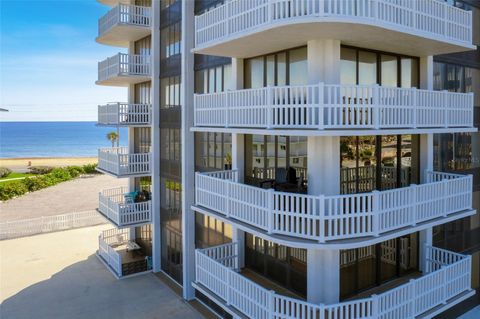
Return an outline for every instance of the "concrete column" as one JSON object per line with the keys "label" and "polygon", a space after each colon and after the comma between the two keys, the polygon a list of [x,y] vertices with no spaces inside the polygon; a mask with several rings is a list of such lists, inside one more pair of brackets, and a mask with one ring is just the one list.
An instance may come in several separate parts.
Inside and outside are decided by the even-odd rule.
{"label": "concrete column", "polygon": [[420,88],[422,89],[429,90],[433,90],[433,56],[426,56],[420,58]]}
{"label": "concrete column", "polygon": [[[307,161],[308,173],[308,193],[314,195],[338,195],[340,192],[340,137],[308,137],[308,157]],[[307,298],[309,302],[320,303],[333,303],[339,301],[340,289],[340,279],[339,250],[313,249],[308,249],[307,254]]]}
{"label": "concrete column", "polygon": [[340,84],[340,65],[341,61],[340,56],[341,48],[341,44],[339,40],[333,40],[329,39],[323,40],[311,40],[307,42],[308,76],[308,84],[316,84],[320,82],[323,82],[327,84]]}
{"label": "concrete column", "polygon": [[152,239],[152,253],[153,271],[157,272],[161,271],[161,245],[160,200],[160,112],[160,49],[160,32],[159,28],[160,22],[160,1],[152,1],[152,11],[153,15],[152,30],[152,67],[153,73],[151,89],[152,105],[151,137],[152,149],[152,173],[151,177],[152,181]]}
{"label": "concrete column", "polygon": [[[308,169],[308,193],[314,195],[338,195],[340,191],[340,137],[308,137],[307,147],[308,151],[307,165]],[[340,291],[340,279],[339,250],[308,249],[307,254],[307,301],[315,303],[334,303],[339,301]],[[328,84],[340,84],[340,40],[326,40],[312,40],[307,42],[308,74],[308,84],[316,84],[322,82]]]}
{"label": "concrete column", "polygon": [[181,128],[182,156],[182,190],[183,194],[182,203],[182,234],[183,238],[182,242],[183,256],[183,298],[187,300],[192,300],[195,296],[195,290],[191,284],[195,279],[195,213],[190,209],[194,202],[194,173],[195,169],[194,156],[191,155],[194,148],[194,133],[190,131],[194,124],[194,111],[193,104],[194,82],[194,54],[190,52],[194,47],[194,1],[182,1],[182,18],[181,25],[182,35],[181,50],[182,54],[181,61],[181,75],[182,83],[181,90],[182,112],[181,118],[182,124]]}
{"label": "concrete column", "polygon": [[330,250],[308,249],[307,254],[307,301],[313,303],[322,303],[327,304],[339,302],[340,290],[340,257],[339,250]]}
{"label": "concrete column", "polygon": [[425,246],[428,245],[432,245],[433,232],[433,228],[428,228],[419,232],[419,267],[422,272],[426,272],[426,253]]}

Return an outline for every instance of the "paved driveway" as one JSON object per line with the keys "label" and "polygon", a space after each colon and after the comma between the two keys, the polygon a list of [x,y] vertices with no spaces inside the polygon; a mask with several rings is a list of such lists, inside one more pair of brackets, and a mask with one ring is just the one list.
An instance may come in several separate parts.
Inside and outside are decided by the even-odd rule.
{"label": "paved driveway", "polygon": [[203,318],[198,312],[185,302],[153,274],[143,275],[117,281],[94,254],[98,246],[97,239],[100,231],[112,227],[107,225],[98,226],[8,240],[0,241],[0,319],[11,319],[34,318],[38,319],[115,318],[166,319],[173,318],[184,319]]}

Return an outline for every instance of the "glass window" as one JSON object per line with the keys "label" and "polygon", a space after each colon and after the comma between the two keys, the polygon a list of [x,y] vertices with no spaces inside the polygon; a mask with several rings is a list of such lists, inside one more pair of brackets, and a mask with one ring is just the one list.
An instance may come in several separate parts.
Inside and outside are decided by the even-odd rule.
{"label": "glass window", "polygon": [[266,85],[269,86],[274,86],[275,84],[275,55],[271,55],[266,57]]}
{"label": "glass window", "polygon": [[355,49],[345,48],[341,48],[341,84],[351,85],[355,85],[357,82],[357,60],[356,58],[357,52]]}
{"label": "glass window", "polygon": [[245,88],[260,88],[264,86],[264,66],[263,57],[258,57],[260,58],[255,58],[246,60],[245,67]]}
{"label": "glass window", "polygon": [[371,52],[359,51],[359,82],[358,84],[363,85],[371,85],[377,83],[377,55]]}
{"label": "glass window", "polygon": [[402,88],[406,88],[419,87],[419,81],[418,76],[419,78],[418,65],[418,61],[417,59],[407,58],[401,58],[401,86]]}
{"label": "glass window", "polygon": [[286,85],[287,81],[287,74],[286,63],[287,65],[286,58],[286,53],[285,52],[277,54],[277,84],[278,86],[282,86]]}
{"label": "glass window", "polygon": [[290,85],[303,85],[308,83],[308,78],[307,55],[307,47],[296,49],[289,51],[289,69]]}
{"label": "glass window", "polygon": [[385,55],[381,54],[381,85],[387,87],[398,87],[398,62],[396,56]]}

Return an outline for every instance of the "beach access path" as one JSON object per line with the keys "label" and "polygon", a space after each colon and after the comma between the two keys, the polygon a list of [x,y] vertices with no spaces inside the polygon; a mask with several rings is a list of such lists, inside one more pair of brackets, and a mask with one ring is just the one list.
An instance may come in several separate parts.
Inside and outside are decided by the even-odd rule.
{"label": "beach access path", "polygon": [[98,193],[104,189],[127,186],[127,179],[119,179],[109,176],[101,174],[96,174],[92,175],[85,175],[70,181],[65,182],[18,197],[5,202],[0,202],[0,222],[4,222],[18,220],[34,218],[44,216],[49,216],[94,210],[98,208]]}

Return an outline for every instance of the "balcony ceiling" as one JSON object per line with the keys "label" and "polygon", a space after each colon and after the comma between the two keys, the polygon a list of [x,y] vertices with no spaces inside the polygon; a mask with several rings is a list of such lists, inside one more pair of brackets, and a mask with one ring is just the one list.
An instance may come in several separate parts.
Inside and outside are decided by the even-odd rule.
{"label": "balcony ceiling", "polygon": [[104,80],[99,80],[95,81],[96,85],[111,86],[123,87],[127,87],[132,84],[136,84],[152,80],[150,76],[134,75],[117,75],[119,76],[114,76]]}
{"label": "balcony ceiling", "polygon": [[122,1],[118,0],[97,0],[97,2],[98,2],[105,5],[112,7],[116,5]]}
{"label": "balcony ceiling", "polygon": [[302,23],[296,22],[281,22],[261,27],[257,27],[250,31],[239,33],[218,41],[209,42],[204,47],[200,46],[194,49],[194,53],[240,58],[246,58],[265,54],[299,46],[306,45],[307,41],[314,39],[336,39],[341,40],[342,44],[383,51],[414,56],[425,56],[459,52],[475,49],[474,45],[467,45],[453,40],[449,42],[444,42],[434,35],[428,34],[421,36],[407,33],[396,30],[395,26],[373,26],[366,23],[349,23],[337,18],[322,18],[303,19]]}
{"label": "balcony ceiling", "polygon": [[128,47],[130,42],[136,41],[150,35],[151,31],[149,27],[139,26],[127,24],[116,24],[106,32],[100,35],[96,38],[96,42],[102,44],[111,46],[124,47]]}

